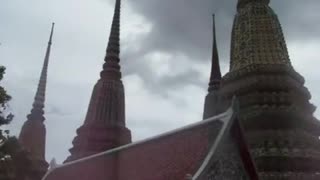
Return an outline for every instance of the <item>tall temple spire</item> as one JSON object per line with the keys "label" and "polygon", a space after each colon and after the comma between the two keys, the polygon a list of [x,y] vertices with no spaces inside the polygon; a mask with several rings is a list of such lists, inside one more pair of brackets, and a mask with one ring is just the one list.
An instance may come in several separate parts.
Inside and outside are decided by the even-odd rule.
{"label": "tall temple spire", "polygon": [[215,20],[215,16],[213,13],[213,39],[212,56],[212,63],[210,79],[208,91],[210,92],[219,88],[221,79],[221,72],[219,62],[218,47],[217,49],[216,34]]}
{"label": "tall temple spire", "polygon": [[120,65],[119,64],[120,60],[119,56],[120,52],[120,8],[121,2],[120,0],[116,0],[114,14],[110,34],[109,40],[106,52],[104,67],[100,74],[100,78],[96,84],[93,90],[87,113],[84,124],[77,130],[77,135],[73,141],[73,146],[70,150],[71,154],[65,162],[71,161],[93,154],[108,150],[131,142],[131,131],[125,127],[125,105],[124,88],[121,79]]}
{"label": "tall temple spire", "polygon": [[45,119],[43,115],[44,114],[43,107],[44,109],[45,98],[45,94],[47,77],[47,73],[49,60],[52,42],[52,40],[54,29],[54,23],[52,23],[52,26],[50,35],[44,61],[37,90],[34,101],[33,105],[33,109],[31,110],[31,114],[28,115],[28,118],[32,119],[36,118],[37,119],[39,118],[43,120],[44,121]]}
{"label": "tall temple spire", "polygon": [[31,178],[36,180],[38,179],[40,180],[44,174],[47,170],[48,164],[45,159],[46,130],[45,126],[43,122],[45,120],[44,113],[45,94],[47,77],[47,73],[50,54],[52,42],[53,33],[54,29],[54,23],[52,23],[52,26],[47,48],[44,60],[44,62],[40,77],[36,94],[34,100],[33,106],[31,112],[27,117],[27,121],[24,124],[20,132],[19,141],[23,147],[25,149],[29,152],[32,158],[34,166],[32,168],[32,176]]}

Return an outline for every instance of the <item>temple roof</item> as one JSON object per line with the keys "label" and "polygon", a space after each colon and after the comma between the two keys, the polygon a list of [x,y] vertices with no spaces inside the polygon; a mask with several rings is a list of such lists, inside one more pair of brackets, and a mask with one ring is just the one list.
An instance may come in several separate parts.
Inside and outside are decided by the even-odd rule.
{"label": "temple roof", "polygon": [[[65,180],[70,179],[85,180],[89,180],[93,179],[98,180],[156,180],[183,179],[189,176],[196,180],[200,180],[199,178],[208,173],[213,162],[216,162],[217,155],[221,156],[221,151],[230,152],[238,161],[236,164],[242,168],[236,167],[238,172],[244,176],[249,176],[245,169],[256,171],[247,150],[244,142],[243,139],[231,138],[231,130],[235,125],[235,111],[231,108],[224,113],[197,123],[160,135],[156,137],[130,144],[74,161],[63,165],[49,171],[43,180]],[[246,163],[242,164],[241,156],[246,158]],[[243,147],[237,146],[240,142]],[[224,154],[228,156],[231,154]]]}

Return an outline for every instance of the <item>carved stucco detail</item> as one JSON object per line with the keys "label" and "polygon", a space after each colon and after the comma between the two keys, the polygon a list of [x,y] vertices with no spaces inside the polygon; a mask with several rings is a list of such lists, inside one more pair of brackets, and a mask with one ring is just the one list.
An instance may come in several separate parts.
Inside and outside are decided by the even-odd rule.
{"label": "carved stucco detail", "polygon": [[253,2],[241,9],[235,17],[232,35],[231,60],[230,67],[230,71],[234,71],[245,67],[252,64],[281,64],[291,66],[287,50],[286,45],[282,32],[281,26],[276,15],[274,13],[272,9],[267,5],[259,2],[255,3]]}
{"label": "carved stucco detail", "polygon": [[234,142],[233,140],[232,142],[231,136],[227,136],[229,137],[224,137],[226,138],[224,142],[217,151],[218,152],[214,155],[213,160],[209,166],[206,177],[206,180],[219,180],[223,179],[234,180],[248,180],[247,174],[245,172],[242,162],[241,158],[237,149],[238,148]]}

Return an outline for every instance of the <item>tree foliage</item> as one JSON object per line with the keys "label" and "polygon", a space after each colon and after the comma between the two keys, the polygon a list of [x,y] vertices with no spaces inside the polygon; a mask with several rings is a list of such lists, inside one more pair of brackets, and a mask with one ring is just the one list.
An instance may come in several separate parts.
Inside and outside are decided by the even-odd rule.
{"label": "tree foliage", "polygon": [[[12,120],[13,119],[13,115],[11,113],[7,114],[6,115],[6,111],[8,107],[8,101],[10,101],[11,97],[11,96],[7,94],[6,90],[0,85],[0,126],[5,124],[9,124]],[[5,73],[5,68],[4,66],[0,66],[0,81],[2,80]]]}
{"label": "tree foliage", "polygon": [[[31,165],[31,160],[29,157],[28,152],[23,149],[20,145],[16,137],[11,137],[8,130],[4,131],[0,129],[0,180],[23,180],[29,172]],[[0,85],[0,126],[8,124],[12,121],[13,115],[7,112],[8,103],[11,99],[11,96],[7,94],[6,90]],[[0,66],[0,82],[3,78],[5,73],[5,67]]]}
{"label": "tree foliage", "polygon": [[24,150],[20,145],[17,138],[15,137],[10,137],[6,131],[4,135],[2,131],[0,131],[0,135],[2,136],[2,145],[0,142],[0,179],[7,180],[23,180],[31,171],[30,167],[32,166],[31,161],[32,163],[30,156],[27,151]]}

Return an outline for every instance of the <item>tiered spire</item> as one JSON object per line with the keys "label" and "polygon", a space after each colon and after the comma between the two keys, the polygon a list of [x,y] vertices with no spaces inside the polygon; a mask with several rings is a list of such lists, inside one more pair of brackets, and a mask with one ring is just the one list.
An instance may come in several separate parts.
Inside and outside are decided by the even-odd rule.
{"label": "tiered spire", "polygon": [[120,80],[121,78],[120,66],[119,64],[120,60],[119,56],[120,52],[120,12],[121,2],[120,0],[116,0],[114,14],[108,44],[106,52],[105,61],[102,72],[100,74],[101,78]]}
{"label": "tiered spire", "polygon": [[216,34],[215,19],[215,15],[213,13],[213,40],[212,57],[212,62],[211,73],[209,85],[208,91],[210,92],[219,88],[221,79],[221,72],[219,62],[218,47],[217,49]]}
{"label": "tiered spire", "polygon": [[46,119],[43,117],[44,111],[43,111],[45,100],[45,94],[47,77],[47,73],[49,60],[52,42],[53,33],[54,29],[54,23],[52,23],[52,26],[50,36],[48,43],[47,49],[41,74],[39,82],[37,91],[35,97],[33,105],[33,109],[31,110],[31,114],[28,115],[28,119],[35,119],[35,118],[43,121]]}
{"label": "tiered spire", "polygon": [[208,93],[205,99],[203,118],[204,119],[206,119],[213,116],[221,112],[220,111],[219,106],[220,108],[218,96],[220,87],[221,80],[222,80],[220,67],[219,62],[219,58],[217,44],[216,37],[215,16],[213,13],[213,40],[212,53],[212,57],[211,64],[212,62],[210,78],[209,82]]}
{"label": "tiered spire", "polygon": [[38,86],[33,105],[31,112],[27,117],[27,121],[24,124],[22,128],[20,133],[19,140],[24,149],[25,149],[30,153],[33,163],[31,179],[40,180],[44,174],[47,170],[48,164],[45,159],[46,130],[45,126],[43,122],[45,120],[44,113],[45,93],[46,89],[47,73],[50,54],[52,42],[53,33],[54,29],[54,23],[52,23],[52,26],[49,40],[44,60],[43,68],[42,69]]}
{"label": "tiered spire", "polygon": [[81,158],[86,156],[108,150],[131,142],[131,135],[130,130],[125,127],[125,105],[124,88],[121,79],[120,65],[119,64],[120,60],[119,56],[120,52],[120,8],[121,2],[120,0],[116,0],[114,14],[110,34],[109,40],[106,52],[105,62],[103,66],[103,69],[100,74],[100,78],[94,87],[84,124],[77,130],[77,136],[73,141],[73,148],[70,149],[71,155],[66,161],[66,162]]}

